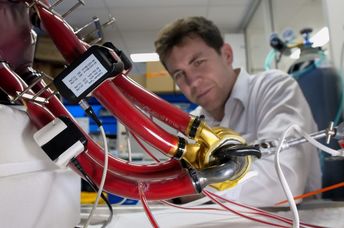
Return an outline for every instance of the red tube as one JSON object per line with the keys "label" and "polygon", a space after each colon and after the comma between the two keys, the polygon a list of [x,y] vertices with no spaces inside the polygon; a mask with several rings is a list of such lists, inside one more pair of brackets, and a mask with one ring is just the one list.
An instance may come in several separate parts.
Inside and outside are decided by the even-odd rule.
{"label": "red tube", "polygon": [[[38,3],[36,6],[43,24],[55,43],[58,49],[63,53],[65,58],[70,62],[81,55],[85,51],[84,46],[72,30],[72,28],[62,19],[56,15],[53,14],[47,9],[42,5]],[[48,109],[52,111],[55,116],[65,115],[66,116],[71,116],[62,104],[54,96],[47,105]],[[90,154],[93,157],[102,164],[103,162],[103,153],[100,147],[93,142],[93,141],[89,139],[90,145],[93,149]],[[159,165],[164,170],[170,169],[174,175],[177,172],[174,170],[180,170],[180,165],[176,163],[178,162],[173,161],[169,162],[166,162]],[[157,172],[159,168],[152,165],[152,168],[145,168],[143,172],[152,172],[150,171],[146,171],[151,169],[155,172]],[[117,170],[114,166],[113,168],[118,171],[123,170],[124,166],[125,166],[123,162],[119,162],[120,170]],[[142,173],[139,168],[137,173]],[[129,168],[130,172],[133,172],[133,169]],[[72,47],[77,46],[77,49]],[[110,164],[112,164],[111,159],[110,160]],[[65,42],[66,39],[69,42]],[[46,95],[47,98],[50,95]]]}
{"label": "red tube", "polygon": [[[196,192],[194,188],[190,177],[186,171],[181,171],[178,176],[174,178],[158,179],[152,179],[148,181],[141,182],[128,179],[128,177],[110,172],[107,173],[107,178],[104,187],[105,191],[125,197],[135,199],[139,199],[139,194],[138,183],[143,183],[146,187],[145,195],[148,200],[155,200],[168,199],[186,195],[195,194]],[[82,165],[85,171],[98,186],[101,179],[102,174],[101,167],[95,167],[95,164],[89,159],[84,156],[82,157],[78,156],[78,160]]]}
{"label": "red tube", "polygon": [[[122,163],[113,158],[110,162],[111,163],[104,189],[109,192],[126,197],[138,199],[139,198],[138,183],[141,182],[148,186],[148,190],[146,194],[148,200],[173,198],[174,197],[195,193],[192,182],[186,171],[182,169],[176,161],[172,161],[162,164],[150,165],[144,166],[134,165],[122,162]],[[29,101],[27,103],[27,111],[31,120],[32,120],[37,127],[42,127],[55,118],[55,116],[45,107],[33,102]],[[101,173],[102,166],[97,162],[89,157],[87,153],[83,153],[77,158],[88,175],[98,184],[99,184],[101,177]],[[24,83],[21,87],[17,84],[21,80],[12,80],[8,78],[12,76],[15,78],[16,74],[12,72],[11,74],[7,73],[8,68],[1,68],[7,71],[0,71],[0,76],[5,75],[0,82],[0,88],[6,88],[16,88],[21,89],[17,92],[21,92],[26,86]],[[55,97],[53,97],[48,104],[55,113],[70,115],[68,113]],[[89,153],[100,153],[103,158],[103,153],[95,143],[91,139],[89,149]],[[113,170],[113,165],[117,165],[120,164],[124,167],[115,167],[118,169],[123,169],[127,172],[127,176]],[[136,178],[132,171],[141,171],[144,173],[140,175],[145,178]],[[175,168],[177,168],[175,171],[171,171]]]}
{"label": "red tube", "polygon": [[[190,194],[196,194],[190,178],[186,172],[179,170],[178,174],[173,178],[159,178],[155,177],[145,181],[132,180],[129,176],[114,173],[109,169],[104,187],[105,191],[120,195],[127,198],[139,199],[138,183],[143,183],[147,188],[146,197],[150,200],[156,200],[167,199]],[[28,113],[30,118],[39,125],[43,126],[55,118],[48,110],[41,106],[31,102],[28,102]],[[101,170],[103,166],[96,164],[93,160],[88,158],[84,152],[82,156],[78,156],[78,160],[82,165],[85,171],[95,183],[99,185],[102,174],[99,170]]]}
{"label": "red tube", "polygon": [[[146,179],[168,177],[174,177],[180,172],[181,168],[179,161],[173,159],[157,164],[137,165],[109,156],[109,169],[114,172],[119,173],[122,175],[129,176],[133,178]],[[96,143],[85,132],[84,134],[88,141],[88,150],[87,155],[82,154],[79,156],[86,156],[90,159],[92,158],[96,163],[100,164],[104,164],[104,153],[101,147]],[[45,106],[51,111],[54,116],[66,116],[68,117],[76,122],[69,112],[63,105],[57,97],[53,96]],[[45,86],[43,84],[37,83],[38,84],[32,88],[36,92]],[[49,97],[50,93],[46,91],[40,95],[44,97]]]}
{"label": "red tube", "polygon": [[47,124],[55,119],[55,116],[46,108],[45,107],[34,102],[29,101],[25,104],[27,105],[27,110],[26,110],[30,119],[35,125],[37,128],[41,128],[45,126]]}
{"label": "red tube", "polygon": [[[130,96],[134,102],[141,106],[146,108],[146,110],[154,116],[179,131],[186,133],[187,128],[191,119],[191,118],[188,114],[177,108],[155,95],[145,90],[139,86],[128,80],[128,78],[123,75],[119,75],[113,79],[115,83],[121,88],[122,92]],[[70,63],[86,50],[85,44],[80,41],[73,31],[73,30],[64,20],[50,12],[50,11],[40,4],[38,4],[36,8],[37,8],[43,24],[47,31],[50,35],[58,49],[59,49],[66,60]]]}
{"label": "red tube", "polygon": [[[110,157],[109,164],[110,169],[114,172],[134,178],[145,179],[169,177],[176,177],[181,170],[180,162],[172,159],[168,161],[157,164],[141,165],[130,164],[125,161]],[[34,102],[27,102],[27,110],[31,119],[35,124],[39,128],[45,125],[49,122],[56,116],[67,116],[73,120],[73,118],[59,100],[55,96],[50,99],[48,104],[44,107]],[[0,66],[0,74],[1,78],[0,83],[0,88],[4,90],[8,95],[15,96],[18,92],[22,92],[26,86],[25,82],[18,77],[4,62]],[[104,163],[104,154],[101,148],[85,133],[89,143],[88,145],[89,155],[86,156],[92,156],[95,160],[95,162],[102,164]],[[38,83],[32,90],[38,91],[45,86],[42,84]],[[46,97],[50,96],[50,92],[46,91],[40,96]],[[50,110],[49,112],[46,108]]]}
{"label": "red tube", "polygon": [[[122,196],[139,199],[139,195],[137,183],[143,181],[148,187],[146,195],[148,199],[165,199],[195,193],[192,181],[184,169],[181,168],[179,162],[172,160],[162,163],[151,165],[135,165],[110,157],[108,174],[104,189],[108,191]],[[153,144],[162,151],[169,152],[176,146],[178,142],[177,138],[170,135],[158,127],[140,112],[131,109],[130,103],[125,99],[125,111],[120,105],[117,100],[123,100],[123,96],[114,85],[112,82],[108,81],[98,87],[104,89],[104,93],[97,89],[95,93],[104,105],[111,110],[117,115],[125,120],[121,122],[128,123],[130,129],[135,132],[135,129],[142,125],[141,120],[145,124],[138,130],[140,136],[148,137],[147,141]],[[37,1],[36,7],[45,28],[62,54],[69,63],[80,56],[85,51],[87,46],[77,38],[72,29],[65,21],[51,12]],[[104,154],[102,150],[90,137],[85,134],[89,140],[87,152],[80,154],[77,158],[88,175],[98,184],[100,183],[102,166],[104,159]],[[56,97],[52,97],[46,106],[54,116],[64,115],[70,117],[72,117]],[[33,115],[41,115],[45,111],[38,111],[35,106],[31,111]],[[39,118],[33,118],[37,126],[41,126],[43,124]],[[47,97],[51,94],[44,92],[42,96]],[[44,120],[45,123],[50,117]],[[129,116],[126,111],[130,112]],[[130,113],[133,111],[135,115]],[[45,113],[49,116],[51,114]]]}
{"label": "red tube", "polygon": [[68,63],[70,63],[74,60],[80,56],[80,54],[84,53],[87,49],[84,43],[80,41],[78,37],[75,34],[72,27],[68,24],[60,17],[52,12],[40,3],[37,1],[35,6],[37,10],[40,17],[42,23],[45,29],[49,34],[56,46]]}
{"label": "red tube", "polygon": [[145,110],[155,117],[164,122],[168,125],[181,132],[187,135],[187,130],[188,126],[191,121],[191,116],[187,113],[176,107],[167,102],[156,95],[146,90],[130,78],[123,75],[117,75],[113,80],[116,86],[122,90],[120,91],[124,94],[137,105]]}
{"label": "red tube", "polygon": [[[127,111],[135,112],[135,115],[131,115],[127,112],[123,111],[119,111],[119,106],[116,107],[115,103],[119,98],[113,99],[115,94],[108,93],[107,97],[101,95],[100,89],[96,89],[93,95],[99,94],[99,99],[102,99],[101,103],[117,117],[133,131],[135,132],[136,126],[143,125],[143,129],[136,133],[157,148],[166,153],[174,152],[177,146],[178,142],[177,138],[170,135],[160,128],[157,127],[153,122],[149,120],[137,110],[127,109]],[[81,55],[86,49],[85,47],[74,33],[72,28],[62,19],[48,10],[41,3],[36,6],[44,26],[52,38],[57,47],[69,63],[70,62]],[[187,127],[189,120],[187,115],[180,111],[176,116],[185,116],[183,119],[185,123],[183,123],[183,128]],[[167,114],[170,110],[172,111],[171,105],[168,105],[162,101],[163,108],[167,108]],[[158,102],[152,103],[151,105],[159,106]],[[113,89],[112,93],[116,91],[118,97],[120,93]],[[106,87],[100,84],[99,88],[101,87],[105,89]],[[172,121],[167,121],[171,124],[175,123]],[[125,100],[124,96],[122,96],[121,100]],[[107,81],[102,84],[109,84]],[[132,121],[128,117],[132,118],[135,117]],[[129,101],[124,103],[129,105]],[[162,113],[162,109],[157,109]],[[118,105],[124,104],[117,102]],[[111,86],[107,86],[107,88],[111,88]],[[137,121],[145,121],[141,123]]]}
{"label": "red tube", "polygon": [[116,86],[110,80],[106,80],[98,87],[92,93],[102,105],[114,115],[120,119],[122,123],[128,127],[132,131],[138,135],[142,138],[147,142],[161,151],[167,153],[175,152],[178,144],[178,138],[169,134],[164,130],[158,126],[128,101],[120,92]]}
{"label": "red tube", "polygon": [[0,65],[0,74],[1,78],[0,83],[0,88],[4,91],[9,95],[13,97],[16,97],[17,95],[16,91],[21,92],[24,90],[23,83],[25,82],[15,74],[9,67],[5,62],[1,62]]}
{"label": "red tube", "polygon": [[159,226],[152,213],[150,209],[147,201],[145,196],[145,192],[146,186],[144,184],[140,183],[139,182],[139,186],[140,200],[144,209],[146,215],[150,221],[152,226],[155,228],[159,228]]}

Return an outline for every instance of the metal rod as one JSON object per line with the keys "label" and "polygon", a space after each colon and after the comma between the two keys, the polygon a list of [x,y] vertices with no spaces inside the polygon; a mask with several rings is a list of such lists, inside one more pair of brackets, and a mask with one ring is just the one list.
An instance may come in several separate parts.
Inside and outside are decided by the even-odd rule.
{"label": "metal rod", "polygon": [[52,81],[50,82],[36,93],[33,98],[34,101],[38,96],[40,96],[44,91],[48,90],[46,89],[49,88],[49,87],[53,82]]}
{"label": "metal rod", "polygon": [[[307,142],[307,141],[304,137],[300,137],[300,138],[289,140],[291,141],[286,141],[285,144],[286,144],[290,147],[303,143]],[[326,130],[321,130],[323,131],[316,132],[309,135],[314,139],[320,139],[326,137],[328,136],[326,135],[328,135]]]}
{"label": "metal rod", "polygon": [[58,5],[65,0],[58,0],[56,1],[51,5],[49,9],[51,10],[53,8]]}
{"label": "metal rod", "polygon": [[110,17],[108,21],[103,24],[102,27],[106,27],[114,23],[116,20],[114,17]]}
{"label": "metal rod", "polygon": [[35,85],[44,77],[44,75],[40,75],[40,76],[36,78],[34,82],[32,83],[25,89],[21,92],[14,98],[13,102],[15,102],[20,98],[26,93]]}
{"label": "metal rod", "polygon": [[40,97],[38,97],[34,99],[34,98],[32,94],[28,94],[26,93],[22,95],[22,97],[23,99],[32,100],[38,103],[45,104],[47,103],[44,98]]}
{"label": "metal rod", "polygon": [[99,23],[99,18],[97,17],[95,17],[91,19],[93,20],[91,21],[77,30],[76,32],[75,30],[75,34],[77,34],[81,32],[83,30],[91,25],[91,24],[96,23],[97,20]]}
{"label": "metal rod", "polygon": [[[340,139],[344,138],[344,123],[339,124],[337,127],[333,127],[333,124],[330,123],[330,125],[328,129],[323,130],[309,134],[310,137],[316,140],[323,138],[331,138]],[[268,156],[275,152],[277,148],[277,141],[272,141],[268,142],[264,142],[259,144],[259,147],[261,152],[263,156]],[[283,147],[282,145],[282,150],[295,146],[299,144],[306,143],[307,139],[303,137],[300,137],[295,139],[285,140]]]}
{"label": "metal rod", "polygon": [[78,0],[78,3],[77,3],[73,6],[65,13],[61,16],[64,18],[70,14],[71,13],[77,8],[81,5],[85,5],[85,2],[82,0]]}

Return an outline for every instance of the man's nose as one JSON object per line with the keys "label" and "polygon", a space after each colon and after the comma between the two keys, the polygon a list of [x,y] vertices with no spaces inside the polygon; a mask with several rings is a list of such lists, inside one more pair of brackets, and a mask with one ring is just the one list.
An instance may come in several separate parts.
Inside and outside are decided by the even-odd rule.
{"label": "man's nose", "polygon": [[194,72],[189,71],[184,73],[186,73],[186,80],[187,82],[190,87],[196,87],[200,84],[201,80],[201,76],[198,74],[200,73]]}

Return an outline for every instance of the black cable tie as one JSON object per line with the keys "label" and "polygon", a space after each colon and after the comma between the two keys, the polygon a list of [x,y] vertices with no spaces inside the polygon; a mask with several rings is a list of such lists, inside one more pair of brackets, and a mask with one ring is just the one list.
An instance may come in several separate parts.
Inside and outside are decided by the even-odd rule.
{"label": "black cable tie", "polygon": [[185,151],[186,144],[186,140],[184,138],[180,137],[179,136],[179,141],[177,150],[174,156],[174,158],[179,159],[181,159]]}
{"label": "black cable tie", "polygon": [[190,128],[189,137],[194,138],[196,135],[197,130],[200,125],[201,121],[204,119],[204,115],[202,115],[199,117],[197,116],[194,120]]}

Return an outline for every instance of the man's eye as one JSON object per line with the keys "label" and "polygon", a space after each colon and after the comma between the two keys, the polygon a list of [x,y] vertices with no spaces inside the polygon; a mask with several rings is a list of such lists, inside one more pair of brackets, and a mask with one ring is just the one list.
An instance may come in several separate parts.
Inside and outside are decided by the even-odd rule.
{"label": "man's eye", "polygon": [[199,59],[193,62],[195,63],[194,64],[193,63],[194,67],[198,67],[205,62],[205,59]]}
{"label": "man's eye", "polygon": [[179,71],[173,74],[173,79],[177,81],[183,79],[184,77],[184,73],[181,71]]}

